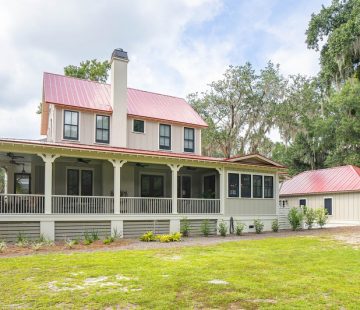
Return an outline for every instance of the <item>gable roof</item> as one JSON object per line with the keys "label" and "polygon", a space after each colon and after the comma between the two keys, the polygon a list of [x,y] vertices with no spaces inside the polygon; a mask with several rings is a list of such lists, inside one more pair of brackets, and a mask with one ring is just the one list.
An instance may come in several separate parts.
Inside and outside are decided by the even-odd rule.
{"label": "gable roof", "polygon": [[253,164],[259,165],[270,166],[284,167],[284,166],[262,155],[258,154],[249,154],[247,155],[241,155],[228,158],[227,161],[233,162],[237,162]]}
{"label": "gable roof", "polygon": [[355,191],[360,191],[360,168],[352,165],[346,165],[348,166],[343,166],[319,170],[303,172],[284,182],[281,187],[280,191],[280,195],[289,196],[325,193]]}
{"label": "gable roof", "polygon": [[[78,109],[85,110],[100,111],[106,113],[112,113],[111,98],[111,85],[109,84],[91,81],[49,73],[44,73],[43,82],[43,102]],[[198,114],[184,99],[176,97],[130,88],[128,88],[127,101],[128,116],[148,119],[161,120],[176,123],[186,124],[197,127],[208,127],[204,121]]]}

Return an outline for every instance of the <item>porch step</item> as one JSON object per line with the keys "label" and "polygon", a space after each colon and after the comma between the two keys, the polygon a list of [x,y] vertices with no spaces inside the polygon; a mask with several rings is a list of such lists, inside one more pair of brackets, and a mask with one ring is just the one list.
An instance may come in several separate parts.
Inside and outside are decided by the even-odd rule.
{"label": "porch step", "polygon": [[124,238],[138,238],[145,233],[149,231],[153,231],[156,234],[168,234],[170,231],[170,221],[168,220],[151,220],[147,221],[124,221],[123,224],[123,232]]}
{"label": "porch step", "polygon": [[40,235],[40,222],[0,222],[0,241],[5,240],[3,241],[10,242],[16,242],[18,234],[20,233],[23,237],[25,237],[30,240],[34,240],[39,239]]}
{"label": "porch step", "polygon": [[55,222],[55,241],[63,241],[67,239],[84,239],[85,232],[90,233],[94,231],[98,233],[99,238],[103,238],[107,236],[111,235],[111,222],[109,221],[66,221],[62,222]]}

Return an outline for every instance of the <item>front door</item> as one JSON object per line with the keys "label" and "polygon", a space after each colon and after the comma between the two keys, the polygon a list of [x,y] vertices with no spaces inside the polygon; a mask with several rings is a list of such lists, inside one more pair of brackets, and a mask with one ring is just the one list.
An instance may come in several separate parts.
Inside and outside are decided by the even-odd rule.
{"label": "front door", "polygon": [[164,177],[161,175],[147,175],[143,174],[142,176],[141,174],[141,197],[164,197]]}
{"label": "front door", "polygon": [[216,179],[215,175],[204,176],[204,192],[203,194],[204,198],[215,198],[216,188]]}

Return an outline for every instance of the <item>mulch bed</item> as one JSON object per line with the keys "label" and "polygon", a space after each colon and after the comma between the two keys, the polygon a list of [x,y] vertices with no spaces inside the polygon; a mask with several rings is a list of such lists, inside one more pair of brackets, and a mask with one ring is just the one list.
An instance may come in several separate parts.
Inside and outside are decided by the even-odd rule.
{"label": "mulch bed", "polygon": [[51,246],[43,246],[39,249],[34,249],[31,245],[24,247],[20,247],[8,242],[6,250],[2,253],[0,253],[0,257],[9,257],[51,253],[59,253],[68,254],[76,252],[106,251],[113,250],[139,250],[162,248],[170,248],[188,246],[201,246],[214,245],[225,242],[248,240],[255,240],[269,238],[276,238],[302,236],[333,236],[339,240],[339,236],[347,236],[360,239],[360,226],[349,226],[347,227],[341,227],[318,229],[293,231],[289,230],[283,230],[277,233],[271,232],[265,232],[261,234],[249,233],[245,233],[241,236],[229,235],[226,237],[217,236],[205,237],[191,237],[185,238],[180,242],[163,243],[157,242],[142,242],[136,239],[119,239],[108,245],[103,244],[103,240],[96,241],[89,245],[85,245],[80,242],[79,244],[75,245],[70,250],[65,244],[65,242],[57,242]]}

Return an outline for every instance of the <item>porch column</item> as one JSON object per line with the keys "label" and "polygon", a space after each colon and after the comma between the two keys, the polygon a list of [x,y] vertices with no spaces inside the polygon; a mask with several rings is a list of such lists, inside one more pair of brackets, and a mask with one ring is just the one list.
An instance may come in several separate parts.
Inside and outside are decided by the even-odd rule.
{"label": "porch column", "polygon": [[219,174],[220,184],[219,188],[220,200],[220,214],[224,214],[225,212],[225,172],[224,168],[216,168]]}
{"label": "porch column", "polygon": [[120,214],[120,206],[121,188],[121,167],[128,161],[116,159],[109,159],[109,160],[112,164],[114,168],[114,214]]}
{"label": "porch column", "polygon": [[279,195],[279,174],[280,173],[276,172],[274,180],[275,184],[274,189],[274,193],[276,208],[276,214],[278,217],[279,213]]}
{"label": "porch column", "polygon": [[45,154],[38,154],[38,156],[42,158],[45,164],[45,186],[44,190],[45,202],[45,214],[51,214],[52,212],[52,166],[53,162],[61,155]]}
{"label": "porch column", "polygon": [[183,165],[173,164],[168,164],[172,172],[172,212],[173,214],[177,214],[177,192],[178,185],[177,182],[177,174],[180,169],[182,166]]}

